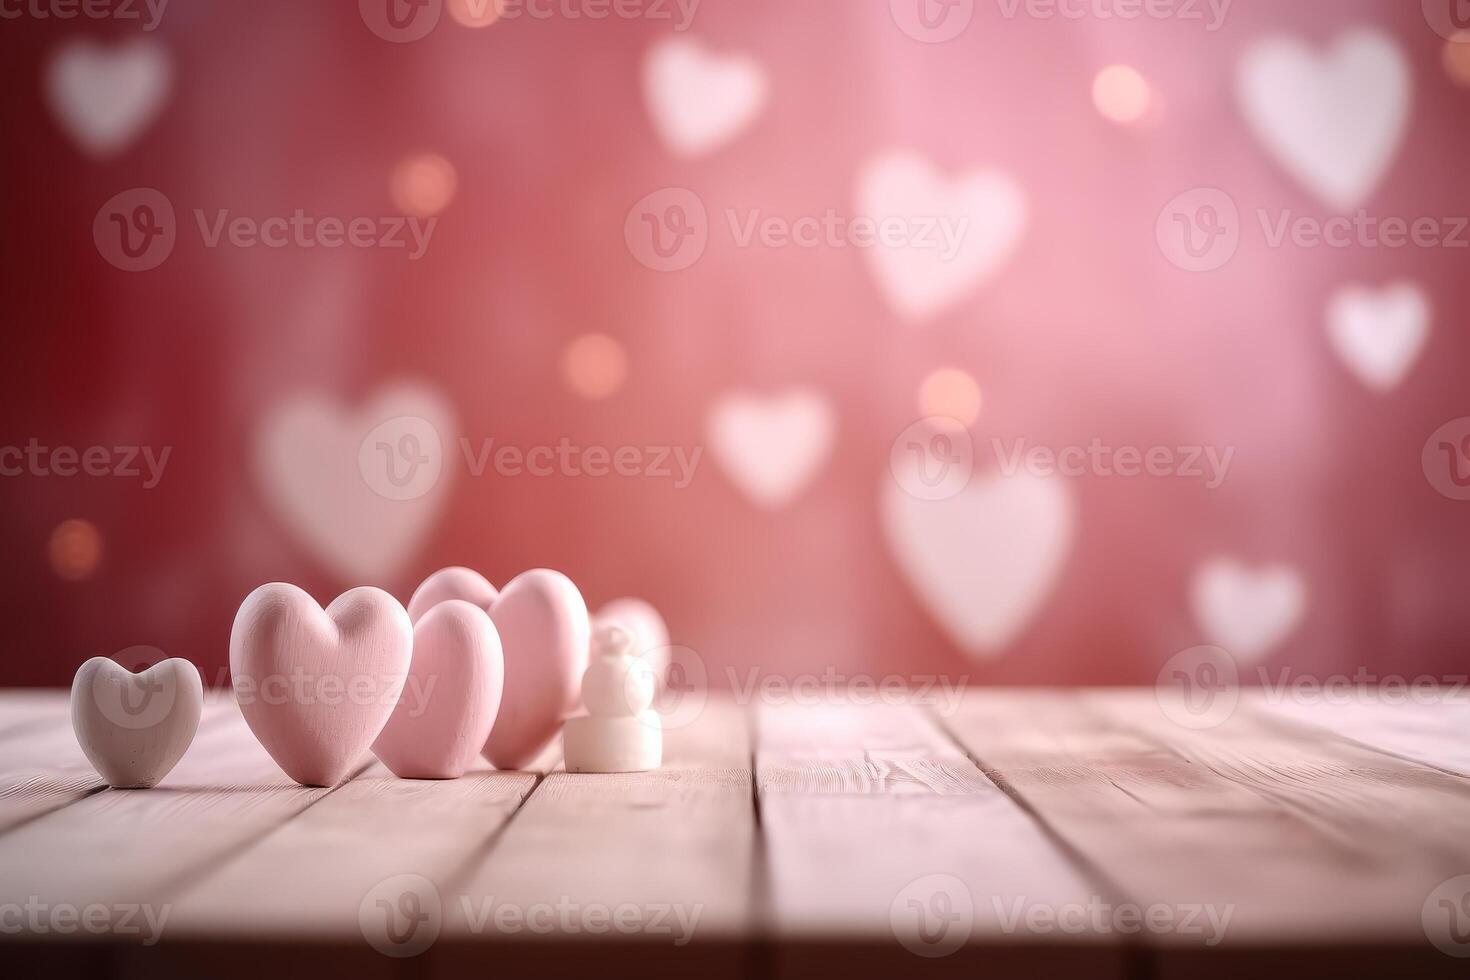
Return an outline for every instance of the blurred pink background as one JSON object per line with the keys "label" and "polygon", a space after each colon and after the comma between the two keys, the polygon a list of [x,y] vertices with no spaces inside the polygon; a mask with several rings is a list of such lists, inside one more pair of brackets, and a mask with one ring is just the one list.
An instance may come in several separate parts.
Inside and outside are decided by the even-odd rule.
{"label": "blurred pink background", "polygon": [[[649,599],[722,687],[746,671],[941,674],[994,684],[1150,684],[1169,656],[1201,642],[1222,642],[1245,663],[1310,672],[1463,673],[1470,641],[1470,504],[1438,490],[1421,457],[1433,432],[1470,412],[1470,278],[1465,247],[1269,247],[1256,213],[1450,219],[1470,213],[1470,46],[1444,39],[1419,4],[1381,0],[1234,0],[1216,31],[1208,19],[1102,17],[1108,2],[1063,5],[1083,16],[1038,16],[999,0],[928,9],[970,19],[942,44],[906,33],[903,0],[703,0],[682,32],[680,7],[590,20],[588,0],[561,0],[473,29],[455,0],[423,39],[397,44],[373,33],[356,3],[173,1],[152,32],[131,21],[19,17],[0,26],[3,121],[4,446],[170,448],[161,480],[19,471],[2,479],[10,653],[0,664],[4,685],[66,684],[82,660],[144,643],[192,660],[218,682],[235,607],[256,584],[284,579],[325,601],[354,584],[381,585],[405,601],[422,577],[447,563],[474,566],[497,584],[536,565],[566,571],[594,607],[623,594]],[[1002,254],[934,312],[909,317],[879,280],[871,248],[740,245],[726,217],[860,215],[859,186],[872,162],[897,151],[918,155],[944,180],[1003,174],[1025,200],[1021,226]],[[1359,27],[1403,56],[1408,100],[1381,172],[1348,208],[1333,206],[1252,123],[1239,77],[1257,45],[1287,37],[1321,54]],[[1233,448],[1222,484],[1177,476],[1054,475],[1046,501],[965,492],[928,511],[897,499],[890,450],[919,418],[974,407],[975,480],[998,478],[993,445]],[[193,215],[386,217],[427,202],[439,217],[422,258],[383,248],[208,247]],[[444,404],[440,481],[424,496],[387,505],[330,468],[352,473],[376,398],[411,385],[399,417]],[[1382,290],[1404,282],[1427,302],[1427,332],[1391,388],[1375,387],[1334,342],[1329,312],[1342,289]],[[689,486],[656,476],[472,474],[459,439],[471,445],[702,448]],[[1240,208],[1240,250],[1213,271],[1181,270],[1155,237],[1166,203],[1195,187],[1220,189]],[[178,214],[175,250],[151,272],[116,269],[93,241],[99,208],[132,187],[161,191]],[[708,246],[689,268],[664,273],[641,263],[624,230],[636,201],[668,187],[690,190],[708,211]],[[342,457],[310,451],[308,396],[342,411]],[[1103,114],[1093,92],[1099,71],[1130,65],[1148,86],[1140,118],[1104,83]],[[1325,76],[1326,131],[1351,131],[1358,104],[1331,88],[1364,84],[1347,71]],[[731,131],[689,153],[656,100],[687,109],[684,137],[724,112]],[[106,105],[139,117],[116,146],[86,149],[110,125]],[[685,59],[651,82],[647,65],[673,39]],[[711,444],[722,423],[748,455],[734,464]],[[783,488],[765,497],[749,488],[761,468]],[[142,86],[135,105],[108,102],[120,84]],[[1320,90],[1271,88],[1288,107]],[[78,39],[102,43],[57,69]]]}

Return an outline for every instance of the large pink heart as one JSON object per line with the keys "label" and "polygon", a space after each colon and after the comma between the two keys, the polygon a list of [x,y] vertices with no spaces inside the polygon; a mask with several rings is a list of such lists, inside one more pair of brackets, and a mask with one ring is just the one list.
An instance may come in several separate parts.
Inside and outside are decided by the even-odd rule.
{"label": "large pink heart", "polygon": [[410,666],[414,635],[407,612],[390,594],[373,587],[354,588],[338,597],[323,611],[311,596],[291,584],[275,583],[259,587],[245,599],[235,617],[230,644],[230,661],[235,693],[245,719],[265,749],[290,777],[306,786],[332,786],[342,781],[382,731],[401,695]]}
{"label": "large pink heart", "polygon": [[504,680],[504,661],[499,636],[489,616],[481,607],[458,598],[436,604],[415,622],[412,661],[405,692],[371,750],[392,771],[402,778],[449,779],[460,777],[476,759],[491,732],[500,707]]}
{"label": "large pink heart", "polygon": [[498,716],[482,754],[499,769],[519,769],[530,763],[557,734],[564,719],[578,707],[581,677],[587,666],[590,643],[589,617],[582,595],[566,575],[546,569],[530,570],[516,577],[499,593],[479,575],[465,568],[448,568],[435,573],[422,583],[409,603],[416,616],[423,616],[434,602],[459,597],[487,609],[499,634],[505,661],[504,693]]}

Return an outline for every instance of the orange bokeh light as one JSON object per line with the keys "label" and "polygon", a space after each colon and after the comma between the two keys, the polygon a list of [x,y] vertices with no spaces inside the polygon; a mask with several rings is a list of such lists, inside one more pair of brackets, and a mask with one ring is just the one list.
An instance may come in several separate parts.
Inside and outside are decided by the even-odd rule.
{"label": "orange bokeh light", "polygon": [[102,553],[102,542],[100,532],[91,522],[80,519],[68,519],[55,528],[50,537],[48,548],[50,562],[57,575],[66,581],[82,581],[91,577],[100,565]]}
{"label": "orange bokeh light", "polygon": [[1151,92],[1149,84],[1137,70],[1127,65],[1112,65],[1098,72],[1093,84],[1092,95],[1095,106],[1104,117],[1112,121],[1125,124],[1138,122],[1144,118],[1150,108]]}
{"label": "orange bokeh light", "polygon": [[982,400],[980,389],[974,378],[965,371],[955,368],[943,368],[933,372],[924,379],[919,390],[919,410],[924,416],[951,418],[957,420],[967,427],[979,418]]}
{"label": "orange bokeh light", "polygon": [[444,158],[435,154],[422,154],[405,159],[395,169],[390,180],[390,193],[395,206],[404,214],[422,217],[428,217],[439,213],[453,200],[457,187],[457,173],[452,164]]}
{"label": "orange bokeh light", "polygon": [[613,338],[600,334],[589,334],[578,337],[569,344],[562,355],[561,368],[564,381],[571,392],[589,400],[600,400],[611,396],[621,389],[626,379],[627,369],[627,355],[621,344]]}
{"label": "orange bokeh light", "polygon": [[447,0],[446,5],[450,15],[459,25],[471,28],[481,28],[489,26],[497,21],[502,13],[500,0]]}

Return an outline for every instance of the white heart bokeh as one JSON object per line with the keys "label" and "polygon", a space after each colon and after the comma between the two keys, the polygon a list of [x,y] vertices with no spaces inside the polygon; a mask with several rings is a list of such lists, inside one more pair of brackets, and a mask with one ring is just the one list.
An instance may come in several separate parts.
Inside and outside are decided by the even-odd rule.
{"label": "white heart bokeh", "polygon": [[1296,39],[1276,35],[1255,43],[1246,53],[1238,67],[1237,92],[1242,111],[1260,142],[1288,172],[1329,206],[1343,211],[1363,204],[1385,177],[1405,134],[1413,98],[1410,65],[1394,39],[1375,29],[1357,29],[1340,34],[1326,52],[1319,53]]}
{"label": "white heart bokeh", "polygon": [[693,158],[711,152],[732,141],[758,117],[767,99],[768,88],[765,71],[755,59],[743,55],[711,53],[695,40],[678,36],[657,42],[646,54],[643,71],[643,87],[648,110],[660,138],[674,154]]}
{"label": "white heart bokeh", "polygon": [[277,403],[261,422],[255,442],[254,465],[258,486],[275,516],[314,557],[346,582],[380,582],[399,572],[427,537],[447,501],[456,448],[456,421],[450,402],[435,389],[413,383],[383,388],[359,408],[347,408],[323,393],[308,393]]}
{"label": "white heart bokeh", "polygon": [[831,454],[836,432],[836,411],[828,398],[813,390],[798,388],[771,395],[736,391],[720,397],[710,409],[705,432],[713,456],[735,484],[754,504],[769,510],[780,509],[793,501],[811,482]]}
{"label": "white heart bokeh", "polygon": [[1400,282],[1378,291],[1351,285],[1336,292],[1329,302],[1327,324],[1329,341],[1340,360],[1370,389],[1385,393],[1399,386],[1419,358],[1430,332],[1431,313],[1429,301],[1424,292],[1412,283]]}
{"label": "white heart bokeh", "polygon": [[168,51],[158,39],[144,37],[108,46],[86,38],[70,39],[55,52],[46,69],[46,92],[48,104],[57,121],[80,148],[96,158],[110,158],[126,150],[159,114],[171,88],[172,69]]}
{"label": "white heart bokeh", "polygon": [[1076,504],[1065,480],[1021,471],[1011,475],[996,473],[975,476],[956,494],[942,499],[925,499],[904,489],[919,482],[918,473],[884,479],[880,502],[883,528],[890,551],[912,590],[956,645],[973,658],[998,656],[1018,638],[1052,592],[1069,556],[1076,525]]}
{"label": "white heart bokeh", "polygon": [[1285,564],[1253,569],[1234,559],[1215,556],[1196,569],[1192,584],[1191,598],[1194,615],[1205,640],[1221,647],[1237,658],[1247,661],[1259,660],[1274,651],[1297,626],[1306,608],[1306,586],[1299,572]]}
{"label": "white heart bokeh", "polygon": [[998,171],[975,171],[949,179],[919,153],[895,151],[883,153],[867,162],[857,174],[856,213],[883,227],[885,223],[900,230],[895,236],[879,235],[876,245],[866,250],[871,270],[890,308],[909,321],[920,321],[936,315],[979,288],[997,272],[1012,253],[1026,226],[1027,208],[1024,193],[1011,177]]}

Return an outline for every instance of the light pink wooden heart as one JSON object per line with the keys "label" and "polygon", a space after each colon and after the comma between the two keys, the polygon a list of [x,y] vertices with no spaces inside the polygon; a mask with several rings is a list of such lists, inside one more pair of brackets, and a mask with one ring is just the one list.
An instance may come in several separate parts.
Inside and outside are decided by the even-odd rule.
{"label": "light pink wooden heart", "polygon": [[323,611],[312,597],[292,584],[272,583],[258,588],[244,600],[235,618],[230,645],[230,662],[236,696],[247,723],[265,748],[288,775],[305,786],[331,786],[341,782],[377,738],[392,713],[405,684],[413,646],[413,628],[405,610],[389,593],[366,586],[343,593]]}
{"label": "light pink wooden heart", "polygon": [[499,593],[479,575],[463,568],[448,568],[432,574],[416,591],[409,607],[422,616],[431,599],[463,598],[487,609],[500,636],[505,662],[504,692],[499,714],[482,753],[499,769],[519,769],[530,763],[557,735],[564,719],[578,708],[581,678],[587,666],[590,643],[590,622],[584,600],[574,584],[562,573],[544,569],[531,570],[516,577]]}
{"label": "light pink wooden heart", "polygon": [[74,730],[83,752],[110,786],[117,788],[147,788],[155,785],[171,771],[191,744],[199,724],[203,703],[202,683],[198,670],[187,660],[172,657],[135,674],[109,658],[95,657],[84,663],[75,676],[71,692],[71,713]]}
{"label": "light pink wooden heart", "polygon": [[488,614],[480,607],[458,598],[436,604],[415,622],[411,668],[404,693],[371,750],[393,772],[402,778],[449,779],[460,777],[477,758],[494,725],[501,703],[504,680],[504,661],[499,636]]}

